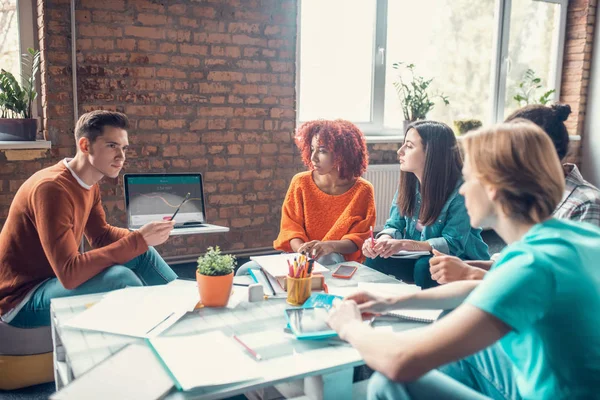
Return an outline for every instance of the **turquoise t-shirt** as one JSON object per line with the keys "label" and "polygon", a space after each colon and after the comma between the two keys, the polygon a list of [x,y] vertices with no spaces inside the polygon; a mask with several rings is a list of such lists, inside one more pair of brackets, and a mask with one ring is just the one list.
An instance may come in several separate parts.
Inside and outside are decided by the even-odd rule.
{"label": "turquoise t-shirt", "polygon": [[495,316],[514,329],[498,342],[513,363],[513,369],[520,395],[526,399],[587,399],[600,397],[600,228],[586,223],[550,219],[531,228],[521,240],[505,248],[497,262],[479,286],[471,294],[466,301],[474,306]]}

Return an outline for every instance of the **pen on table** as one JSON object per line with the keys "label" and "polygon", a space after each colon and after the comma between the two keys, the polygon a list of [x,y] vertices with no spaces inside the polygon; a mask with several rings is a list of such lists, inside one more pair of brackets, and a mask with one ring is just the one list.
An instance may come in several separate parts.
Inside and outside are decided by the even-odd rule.
{"label": "pen on table", "polygon": [[170,221],[173,221],[176,215],[179,211],[183,204],[188,200],[190,196],[190,192],[189,191],[183,200],[177,208],[173,215],[170,219]]}
{"label": "pen on table", "polygon": [[373,226],[370,226],[370,233],[371,243],[373,247],[375,244],[373,230]]}
{"label": "pen on table", "polygon": [[233,339],[234,339],[246,349],[255,359],[259,361],[263,359],[262,358],[261,356],[242,341],[235,335],[233,335]]}

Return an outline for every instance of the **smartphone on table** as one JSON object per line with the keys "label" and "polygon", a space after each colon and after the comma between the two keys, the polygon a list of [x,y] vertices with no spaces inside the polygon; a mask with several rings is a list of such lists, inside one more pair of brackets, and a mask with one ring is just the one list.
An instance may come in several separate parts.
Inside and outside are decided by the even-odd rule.
{"label": "smartphone on table", "polygon": [[356,271],[358,267],[354,266],[341,264],[333,273],[332,276],[336,278],[343,279],[350,279]]}

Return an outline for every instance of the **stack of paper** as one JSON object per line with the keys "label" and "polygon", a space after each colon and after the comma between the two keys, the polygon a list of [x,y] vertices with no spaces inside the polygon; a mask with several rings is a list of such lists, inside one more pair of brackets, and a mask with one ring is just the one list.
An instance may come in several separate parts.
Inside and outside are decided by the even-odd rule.
{"label": "stack of paper", "polygon": [[138,337],[152,337],[158,335],[173,324],[187,312],[192,311],[199,299],[196,281],[178,281],[166,285],[139,287],[131,287],[108,293],[96,304],[67,322],[66,326],[75,328],[99,331]]}

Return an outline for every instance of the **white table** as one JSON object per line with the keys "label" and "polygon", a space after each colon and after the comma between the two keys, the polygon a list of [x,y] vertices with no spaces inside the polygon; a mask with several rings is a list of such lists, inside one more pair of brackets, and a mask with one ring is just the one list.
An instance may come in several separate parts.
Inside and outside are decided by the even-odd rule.
{"label": "white table", "polygon": [[[214,399],[227,397],[304,378],[304,392],[311,398],[335,399],[352,397],[352,387],[353,367],[365,364],[358,352],[347,344],[336,339],[327,341],[298,341],[290,335],[289,340],[275,349],[263,349],[277,352],[273,357],[265,359],[260,363],[274,363],[273,372],[261,380],[230,385],[224,387],[201,389],[190,392],[176,392],[173,388],[167,399]],[[55,299],[51,300],[51,315],[54,349],[56,386],[58,390],[131,343],[141,343],[142,339],[105,333],[64,328],[63,324],[72,317],[85,310],[86,305],[98,301],[102,294],[89,295]],[[161,335],[174,336],[207,332],[213,330],[221,330],[227,335],[237,335],[241,337],[263,331],[283,330],[286,324],[284,310],[289,306],[284,299],[270,299],[254,303],[243,302],[233,309],[221,308],[203,308],[188,314]],[[395,283],[396,279],[354,262],[359,268],[351,280],[343,280],[330,277],[331,272],[325,274],[328,287],[355,286],[360,282]],[[419,323],[402,322],[394,325],[394,330],[412,329],[424,325]],[[337,266],[330,266],[331,271]]]}

